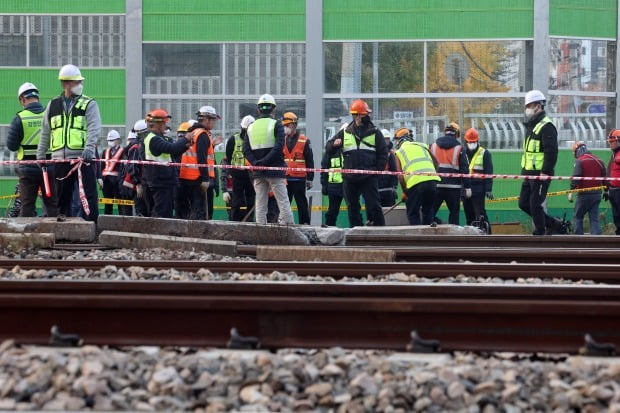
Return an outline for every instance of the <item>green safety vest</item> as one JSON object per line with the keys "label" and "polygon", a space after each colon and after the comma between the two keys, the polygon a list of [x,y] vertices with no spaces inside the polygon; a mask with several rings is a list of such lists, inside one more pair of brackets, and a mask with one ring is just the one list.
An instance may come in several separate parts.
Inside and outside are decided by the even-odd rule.
{"label": "green safety vest", "polygon": [[248,127],[248,137],[250,146],[252,150],[267,149],[275,147],[275,136],[274,132],[277,121],[271,118],[259,118]]}
{"label": "green safety vest", "polygon": [[343,179],[341,171],[343,164],[343,157],[341,153],[338,157],[334,157],[330,158],[330,166],[328,176],[328,182],[330,183],[339,184],[343,183]]}
{"label": "green safety vest", "polygon": [[521,161],[521,167],[527,170],[541,170],[544,160],[544,153],[541,149],[541,141],[539,135],[542,128],[547,124],[552,122],[549,117],[546,116],[539,121],[533,129],[531,134],[526,137],[523,147],[524,151]]}
{"label": "green safety vest", "polygon": [[359,149],[359,150],[364,150],[376,152],[375,144],[376,142],[375,140],[376,136],[374,130],[371,134],[361,138],[359,142],[359,148],[358,148],[356,139],[355,135],[350,133],[345,130],[344,135],[342,151],[347,152]]}
{"label": "green safety vest", "polygon": [[172,160],[170,153],[162,153],[156,157],[150,150],[150,143],[151,139],[157,135],[152,132],[148,132],[150,133],[145,137],[144,142],[145,156],[146,160],[160,162],[171,162]]}
{"label": "green safety vest", "polygon": [[234,135],[234,149],[232,155],[231,165],[236,166],[244,166],[246,160],[243,153],[243,140],[238,132],[237,134]]}
{"label": "green safety vest", "polygon": [[[436,172],[432,158],[427,148],[414,142],[404,142],[395,154],[401,163],[402,171],[406,173],[434,173]],[[422,182],[431,181],[441,181],[440,177],[436,175],[406,175],[406,188],[408,189]]]}
{"label": "green safety vest", "polygon": [[40,138],[41,128],[44,111],[38,114],[26,109],[25,109],[17,113],[21,120],[23,131],[23,138],[17,153],[17,159],[21,160],[25,158],[30,159],[36,159],[37,148]]}
{"label": "green safety vest", "polygon": [[469,163],[469,174],[476,173],[484,173],[484,163],[483,165],[485,149],[479,146],[473,156]]}
{"label": "green safety vest", "polygon": [[49,116],[49,121],[51,132],[51,140],[50,147],[52,151],[60,150],[65,147],[75,150],[79,150],[84,149],[88,136],[87,129],[86,109],[88,105],[93,99],[89,97],[82,95],[78,99],[71,111],[67,116],[63,106],[63,96],[56,98],[50,103]]}

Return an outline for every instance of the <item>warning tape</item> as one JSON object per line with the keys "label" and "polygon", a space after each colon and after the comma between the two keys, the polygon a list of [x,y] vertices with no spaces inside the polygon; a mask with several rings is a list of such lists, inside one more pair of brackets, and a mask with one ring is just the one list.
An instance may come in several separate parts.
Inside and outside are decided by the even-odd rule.
{"label": "warning tape", "polygon": [[[594,191],[599,190],[607,188],[603,186],[594,187],[577,189],[558,191],[551,192],[547,193],[547,197],[552,196],[557,196],[572,193],[577,193]],[[517,200],[521,197],[517,196],[512,196],[514,197],[495,198],[492,200],[487,200],[486,203],[492,203],[510,201]]]}

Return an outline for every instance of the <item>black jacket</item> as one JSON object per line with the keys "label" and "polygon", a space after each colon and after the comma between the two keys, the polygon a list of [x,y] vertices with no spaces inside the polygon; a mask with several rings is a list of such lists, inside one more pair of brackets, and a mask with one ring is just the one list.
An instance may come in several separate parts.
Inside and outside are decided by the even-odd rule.
{"label": "black jacket", "polygon": [[[329,183],[329,172],[320,172],[320,180],[322,187],[322,193],[329,195],[343,196],[343,183]],[[326,151],[323,155],[321,163],[321,169],[328,169],[332,166],[330,161],[332,157],[336,157],[336,158],[340,156],[340,152],[338,149],[333,156],[329,156]]]}

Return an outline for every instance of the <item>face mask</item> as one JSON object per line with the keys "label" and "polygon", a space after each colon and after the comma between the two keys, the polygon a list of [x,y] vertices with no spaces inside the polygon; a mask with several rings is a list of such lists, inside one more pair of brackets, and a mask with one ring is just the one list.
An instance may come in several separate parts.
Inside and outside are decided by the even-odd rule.
{"label": "face mask", "polygon": [[284,129],[285,134],[290,136],[292,133],[292,128],[287,126],[285,126]]}
{"label": "face mask", "polygon": [[108,146],[111,148],[115,147],[119,145],[119,142],[115,140],[116,141],[108,141]]}
{"label": "face mask", "polygon": [[474,151],[477,148],[478,144],[477,142],[473,142],[471,143],[467,143],[467,146],[470,151]]}
{"label": "face mask", "polygon": [[83,83],[82,85],[81,83],[76,85],[71,88],[71,92],[75,95],[79,96],[82,95],[83,89]]}
{"label": "face mask", "polygon": [[525,111],[525,117],[527,121],[531,120],[535,115],[536,113],[536,109],[534,108],[526,108]]}

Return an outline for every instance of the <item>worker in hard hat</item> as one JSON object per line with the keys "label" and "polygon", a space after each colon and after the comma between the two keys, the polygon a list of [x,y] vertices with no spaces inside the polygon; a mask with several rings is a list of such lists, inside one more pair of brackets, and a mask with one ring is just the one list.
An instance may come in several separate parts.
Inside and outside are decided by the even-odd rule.
{"label": "worker in hard hat", "polygon": [[[61,95],[53,99],[46,108],[42,123],[41,136],[37,150],[37,159],[44,160],[48,151],[51,150],[51,159],[63,162],[56,163],[56,176],[65,178],[57,181],[58,195],[58,211],[60,215],[71,216],[71,207],[74,187],[80,175],[82,183],[79,190],[79,197],[81,205],[88,204],[88,215],[82,206],[82,212],[86,220],[97,222],[98,213],[97,166],[93,160],[95,156],[96,145],[101,132],[101,117],[97,103],[93,98],[83,95],[84,79],[78,67],[68,63],[60,69],[58,77],[63,90]],[[81,159],[80,174],[75,171],[71,160]]]}
{"label": "worker in hard hat", "polygon": [[[283,152],[284,140],[284,130],[282,122],[273,118],[276,106],[276,101],[272,95],[265,94],[260,96],[257,102],[258,119],[249,125],[247,132],[249,137],[243,142],[243,154],[252,167],[259,167],[252,170],[253,185],[256,193],[255,208],[256,223],[267,224],[268,194],[272,190],[279,209],[278,224],[293,224],[294,222],[286,187],[285,174],[286,165]],[[282,169],[268,170],[260,169],[260,167],[274,167]]]}
{"label": "worker in hard hat", "polygon": [[[384,174],[378,176],[378,184],[381,206],[384,207],[391,207],[395,204],[397,195],[398,177],[397,175]],[[386,172],[397,172],[396,161],[393,146],[391,132],[387,129],[382,129],[381,131],[384,137],[388,150],[388,159],[385,168]]]}
{"label": "worker in hard hat", "polygon": [[[206,105],[199,108],[196,114],[197,123],[189,129],[188,137],[190,137],[191,145],[182,155],[179,176],[179,186],[177,194],[178,204],[181,208],[177,212],[177,216],[182,219],[190,219],[199,220],[212,219],[213,213],[214,196],[219,196],[219,183],[217,179],[215,166],[216,162],[212,134],[217,122],[221,118],[214,107]],[[207,167],[198,167],[198,165],[207,165]]]}
{"label": "worker in hard hat", "polygon": [[349,223],[351,227],[363,225],[360,212],[360,195],[364,197],[366,207],[367,221],[373,226],[385,226],[385,220],[381,207],[378,186],[377,171],[384,171],[388,156],[388,149],[381,131],[375,127],[370,118],[371,111],[365,100],[357,99],[351,103],[349,111],[353,118],[353,122],[349,123],[347,127],[337,132],[335,136],[326,143],[326,152],[332,157],[338,150],[342,150],[344,165],[344,169],[353,169],[371,171],[376,173],[343,173],[343,189],[348,205]]}
{"label": "worker in hard hat", "polygon": [[[602,186],[605,179],[595,180],[571,180],[570,189],[582,190],[574,197],[572,192],[568,194],[568,199],[571,203],[576,197],[576,201],[573,213],[574,233],[578,235],[584,234],[583,222],[586,214],[589,216],[590,230],[590,235],[601,235],[602,232],[599,220],[599,206],[601,201],[602,193],[601,189],[592,190],[593,188]],[[572,147],[575,160],[572,177],[606,178],[606,167],[604,163],[600,158],[589,151],[584,141],[577,141]]]}
{"label": "worker in hard hat", "polygon": [[[9,150],[17,152],[17,160],[34,162],[37,158],[37,147],[39,142],[41,126],[45,108],[41,104],[39,100],[39,90],[34,84],[27,82],[20,86],[17,93],[18,101],[23,108],[13,119],[9,127],[7,138],[7,146]],[[55,176],[53,164],[46,164],[46,169],[51,191],[50,196],[46,195],[42,170],[40,166],[35,163],[24,162],[19,164],[17,171],[19,178],[19,216],[26,217],[36,216],[36,200],[38,192],[41,191],[46,215],[53,217],[57,215],[57,192],[55,188]],[[48,150],[45,154],[45,159],[50,159],[52,153]]]}
{"label": "worker in hard hat", "polygon": [[[102,171],[102,193],[104,198],[120,198],[119,174],[121,171],[121,163],[118,161],[126,159],[126,151],[121,145],[121,138],[119,132],[115,130],[110,130],[106,138],[108,146],[104,151],[103,157],[105,161]],[[105,204],[104,213],[110,216],[113,212],[113,204]],[[124,210],[123,205],[118,204],[118,209],[119,215],[124,215]]]}
{"label": "worker in hard hat", "polygon": [[[321,162],[321,168],[329,171],[320,173],[320,180],[322,187],[322,195],[328,196],[328,208],[325,215],[325,226],[336,226],[341,204],[344,198],[343,185],[343,178],[341,170],[343,166],[342,148],[340,148],[330,155],[325,150]],[[340,129],[346,128],[349,123],[343,123]]]}
{"label": "worker in hard hat", "polygon": [[[172,218],[174,199],[174,191],[178,184],[178,174],[175,168],[165,165],[147,165],[143,167],[142,177],[144,182],[137,185],[137,197],[147,196],[146,203],[152,205],[151,212],[151,217]],[[165,109],[158,108],[149,111],[146,117],[149,132],[144,139],[141,148],[142,159],[155,162],[168,163],[172,162],[174,156],[180,156],[192,145],[188,139],[182,137],[173,142],[168,141],[164,136],[171,117]],[[144,183],[148,190],[144,195],[143,190]]]}
{"label": "worker in hard hat", "polygon": [[[472,197],[463,199],[463,207],[465,214],[467,226],[475,222],[479,222],[479,227],[484,230],[487,234],[491,234],[491,228],[485,206],[485,199],[493,199],[492,187],[493,183],[493,179],[489,177],[485,178],[470,178],[472,193]],[[466,131],[464,138],[465,142],[465,153],[469,162],[469,174],[478,174],[493,175],[493,168],[492,157],[490,151],[480,145],[479,140],[480,140],[478,131],[474,128],[471,128]]]}
{"label": "worker in hard hat", "polygon": [[[438,138],[435,142],[430,145],[430,151],[437,160],[438,164],[437,172],[442,173],[469,174],[469,163],[462,145],[459,140],[460,134],[460,128],[458,124],[454,122],[450,122],[444,129],[444,136]],[[449,177],[443,176],[437,185],[437,189],[434,207],[436,213],[445,201],[449,211],[449,223],[455,225],[459,225],[460,203],[462,195],[465,199],[471,198],[472,192],[469,179],[460,177]]]}
{"label": "worker in hard hat", "polygon": [[283,150],[284,158],[288,168],[286,173],[288,197],[291,203],[294,199],[296,203],[298,212],[298,223],[310,225],[310,213],[306,191],[312,188],[314,176],[314,171],[304,171],[296,170],[296,168],[305,168],[314,169],[314,164],[313,153],[310,140],[305,135],[300,133],[298,129],[298,116],[293,112],[284,112],[282,119],[282,123],[284,127],[285,139]]}
{"label": "worker in hard hat", "polygon": [[247,115],[240,121],[240,131],[229,138],[226,144],[226,158],[229,160],[231,167],[228,171],[232,179],[232,190],[223,193],[224,201],[231,206],[231,220],[236,221],[252,221],[253,211],[256,195],[249,170],[240,168],[248,164],[243,153],[243,144],[247,137],[247,128],[256,120],[252,115]]}
{"label": "worker in hard hat", "polygon": [[[121,193],[124,199],[131,199],[134,203],[133,210],[133,215],[149,217],[151,205],[145,201],[151,197],[144,195],[148,189],[142,175],[143,169],[143,165],[139,163],[126,163],[123,169],[123,180],[121,184]],[[140,161],[144,160],[141,154],[141,147],[145,137],[149,134],[147,123],[143,118],[134,123],[131,133],[131,143],[128,135],[128,142],[126,150],[127,154],[127,159],[131,161]],[[141,193],[138,198],[137,189],[140,184]]]}
{"label": "worker in hard hat", "polygon": [[558,154],[558,144],[557,129],[545,112],[546,97],[538,90],[530,90],[525,97],[525,124],[526,130],[523,147],[523,153],[521,163],[521,174],[533,177],[532,179],[525,179],[522,184],[519,197],[519,208],[532,217],[533,225],[533,235],[539,235],[564,234],[568,232],[568,228],[565,222],[547,215],[544,204],[551,180],[547,179],[539,179],[553,176]]}

